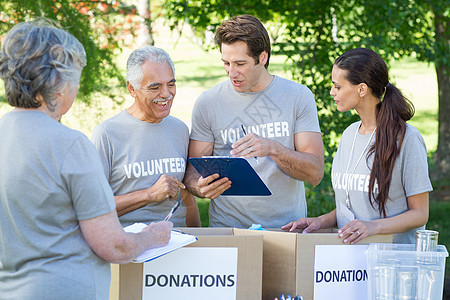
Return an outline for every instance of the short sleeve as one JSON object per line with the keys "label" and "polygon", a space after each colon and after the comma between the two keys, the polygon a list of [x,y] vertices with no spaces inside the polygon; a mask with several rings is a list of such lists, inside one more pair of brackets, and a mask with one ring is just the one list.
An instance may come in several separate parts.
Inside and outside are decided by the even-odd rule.
{"label": "short sleeve", "polygon": [[110,179],[112,167],[111,159],[112,155],[112,148],[111,143],[106,132],[103,127],[98,125],[94,128],[91,140],[97,150],[100,157],[105,175],[108,180]]}
{"label": "short sleeve", "polygon": [[301,86],[299,100],[296,107],[296,112],[295,133],[304,132],[320,132],[320,128],[315,100],[312,92],[305,86]]}
{"label": "short sleeve", "polygon": [[196,102],[193,109],[192,116],[192,123],[190,139],[206,142],[214,142],[214,136],[211,129],[211,120],[208,119],[209,114],[208,113],[206,102],[206,97],[204,92],[199,97]]}
{"label": "short sleeve", "polygon": [[408,128],[411,132],[405,136],[402,147],[402,180],[406,197],[426,192],[432,191],[432,186],[429,177],[427,159],[427,154],[425,142],[419,132],[414,128]]}
{"label": "short sleeve", "polygon": [[91,219],[110,212],[115,209],[114,195],[105,177],[98,153],[88,139],[84,135],[74,141],[64,159],[62,166],[61,173],[67,185],[78,220]]}

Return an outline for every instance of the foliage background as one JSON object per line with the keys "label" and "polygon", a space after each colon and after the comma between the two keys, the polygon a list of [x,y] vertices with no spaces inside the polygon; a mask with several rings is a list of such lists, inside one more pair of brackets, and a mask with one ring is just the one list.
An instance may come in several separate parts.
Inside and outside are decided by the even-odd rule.
{"label": "foliage background", "polygon": [[98,93],[114,99],[118,102],[123,101],[122,93],[118,94],[114,88],[118,84],[125,85],[123,74],[116,64],[115,57],[123,48],[131,46],[140,24],[136,18],[136,9],[132,6],[121,4],[117,1],[79,1],[65,0],[61,1],[51,0],[0,0],[0,34],[2,35],[18,22],[27,21],[44,17],[52,20],[58,25],[71,33],[84,45],[87,56],[87,64],[82,74],[78,99],[88,104],[94,94]]}

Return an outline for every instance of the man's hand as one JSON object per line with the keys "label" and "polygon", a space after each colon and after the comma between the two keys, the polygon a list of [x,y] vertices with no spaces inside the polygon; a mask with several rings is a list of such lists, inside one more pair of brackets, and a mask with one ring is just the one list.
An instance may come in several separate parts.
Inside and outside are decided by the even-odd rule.
{"label": "man's hand", "polygon": [[269,139],[260,136],[252,133],[247,135],[246,135],[238,140],[234,143],[232,145],[233,150],[229,153],[234,157],[243,157],[247,159],[253,157],[262,157],[271,155],[271,151],[274,147],[275,142]]}
{"label": "man's hand", "polygon": [[315,186],[319,184],[323,176],[324,168],[324,149],[321,134],[317,132],[301,132],[294,135],[294,149],[291,149],[273,140],[256,135],[252,133],[244,136],[232,144],[232,149],[229,153],[235,157],[242,157],[246,158],[267,156],[271,158],[284,173],[293,178],[311,183]]}
{"label": "man's hand", "polygon": [[297,229],[303,229],[302,233],[309,233],[313,231],[315,231],[321,228],[322,224],[321,220],[318,218],[301,218],[296,221],[290,223],[281,227],[281,229],[285,230],[289,230],[291,232]]}
{"label": "man's hand", "polygon": [[186,188],[184,184],[174,177],[163,174],[154,185],[147,189],[148,197],[150,199],[150,202],[160,202],[170,197],[173,198],[172,199],[176,197],[178,193],[180,188],[185,189]]}
{"label": "man's hand", "polygon": [[224,177],[216,181],[213,181],[219,178],[219,174],[214,174],[205,178],[201,177],[198,180],[198,184],[199,190],[204,196],[205,197],[210,199],[214,199],[221,195],[223,192],[231,187],[231,182],[228,178]]}

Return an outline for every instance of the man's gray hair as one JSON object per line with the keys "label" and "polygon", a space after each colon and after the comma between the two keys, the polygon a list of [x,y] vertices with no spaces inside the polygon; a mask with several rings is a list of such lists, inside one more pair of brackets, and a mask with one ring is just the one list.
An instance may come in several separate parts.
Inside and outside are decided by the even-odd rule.
{"label": "man's gray hair", "polygon": [[79,83],[78,74],[86,64],[86,53],[81,43],[71,34],[53,25],[51,20],[41,19],[36,21],[20,23],[16,25],[7,33],[3,42],[0,54],[0,76],[5,84],[6,97],[9,104],[15,107],[30,108],[40,108],[43,99],[51,112],[54,108],[57,94],[63,91],[66,86],[77,87]]}
{"label": "man's gray hair", "polygon": [[135,90],[139,90],[141,86],[141,82],[143,77],[143,72],[142,65],[147,61],[160,64],[164,63],[168,63],[172,69],[175,76],[175,70],[174,65],[168,53],[162,49],[154,46],[146,46],[141,48],[134,50],[130,55],[127,61],[127,70],[126,79],[131,85]]}

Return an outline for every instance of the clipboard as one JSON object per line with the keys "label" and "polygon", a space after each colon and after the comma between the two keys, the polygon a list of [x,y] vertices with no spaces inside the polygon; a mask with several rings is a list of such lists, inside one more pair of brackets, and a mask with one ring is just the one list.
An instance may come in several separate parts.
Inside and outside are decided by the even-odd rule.
{"label": "clipboard", "polygon": [[220,174],[220,178],[226,177],[230,179],[232,183],[230,188],[221,195],[234,196],[270,196],[272,193],[256,172],[251,166],[246,159],[239,157],[213,157],[191,158],[187,159],[195,168],[199,172],[202,177],[206,177],[216,173]]}

